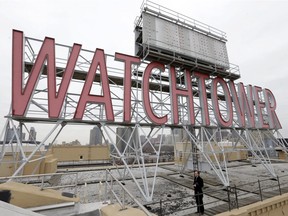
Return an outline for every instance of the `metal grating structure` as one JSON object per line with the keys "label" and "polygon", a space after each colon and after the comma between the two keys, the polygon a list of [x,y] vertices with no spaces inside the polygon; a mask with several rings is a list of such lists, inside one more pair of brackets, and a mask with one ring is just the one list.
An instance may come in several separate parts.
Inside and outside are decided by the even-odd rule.
{"label": "metal grating structure", "polygon": [[208,25],[176,12],[167,8],[149,1],[144,1],[141,7],[141,16],[135,20],[135,54],[145,59],[153,61],[159,61],[168,65],[172,65],[189,68],[194,70],[198,68],[201,72],[215,75],[233,80],[240,78],[239,66],[229,63],[227,50],[226,47],[226,33]]}

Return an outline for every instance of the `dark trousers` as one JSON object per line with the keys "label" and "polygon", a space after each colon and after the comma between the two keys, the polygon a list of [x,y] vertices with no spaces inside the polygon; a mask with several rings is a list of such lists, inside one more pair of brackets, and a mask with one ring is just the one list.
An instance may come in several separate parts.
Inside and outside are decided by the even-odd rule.
{"label": "dark trousers", "polygon": [[197,212],[203,213],[204,211],[203,198],[203,194],[196,194],[195,196],[197,207]]}

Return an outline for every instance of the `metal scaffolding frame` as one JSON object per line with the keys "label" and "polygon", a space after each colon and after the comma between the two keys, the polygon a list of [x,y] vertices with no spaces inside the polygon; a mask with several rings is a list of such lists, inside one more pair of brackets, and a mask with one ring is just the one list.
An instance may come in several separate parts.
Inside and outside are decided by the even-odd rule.
{"label": "metal scaffolding frame", "polygon": [[[192,87],[194,99],[195,123],[192,127],[195,133],[191,131],[191,126],[189,122],[188,98],[184,96],[178,96],[179,124],[174,126],[172,119],[172,111],[169,81],[169,64],[163,72],[155,68],[150,75],[150,89],[149,96],[154,114],[160,116],[167,115],[167,124],[158,126],[152,123],[146,115],[143,103],[142,88],[143,76],[145,69],[150,62],[145,59],[141,59],[141,64],[132,66],[131,81],[131,123],[123,123],[124,109],[124,95],[123,77],[124,71],[123,62],[117,62],[114,55],[105,55],[115,119],[114,123],[106,120],[105,108],[103,104],[87,103],[82,120],[74,119],[74,115],[80,95],[80,90],[83,86],[95,52],[81,49],[76,65],[71,83],[67,92],[59,119],[50,119],[48,116],[47,61],[44,63],[38,84],[34,91],[25,116],[12,116],[11,109],[7,116],[6,124],[1,134],[2,145],[0,163],[2,163],[8,146],[14,148],[12,140],[6,140],[6,128],[11,125],[17,140],[16,146],[20,153],[13,156],[16,169],[13,176],[20,175],[27,163],[34,161],[33,156],[45,145],[48,138],[53,137],[56,130],[58,131],[53,139],[52,145],[66,124],[79,125],[84,124],[98,126],[101,130],[106,142],[111,144],[114,149],[111,153],[112,161],[121,161],[125,168],[118,171],[122,180],[130,176],[140,192],[147,201],[152,201],[155,186],[161,148],[164,142],[163,137],[168,129],[172,129],[172,134],[175,146],[174,128],[183,129],[187,133],[189,140],[212,168],[216,175],[225,186],[229,186],[229,177],[223,144],[216,139],[216,133],[228,128],[220,128],[214,115],[211,96],[211,90],[212,80],[208,78],[205,82],[207,94],[208,112],[210,120],[210,126],[204,127],[202,123],[203,110],[199,97],[200,91],[197,79],[193,74],[197,68],[200,73],[199,68],[192,66],[187,69],[191,72]],[[268,155],[264,141],[264,133],[272,139],[275,145],[280,145],[287,153],[287,143],[277,141],[274,134],[280,135],[279,131],[271,130],[244,129],[238,125],[236,112],[233,106],[233,123],[232,127],[238,136],[234,146],[240,141],[267,170],[274,178],[276,175]],[[29,156],[25,154],[22,139],[18,134],[15,121],[19,122],[20,134],[27,121],[34,124],[45,123],[53,124],[53,128],[48,132],[46,136],[34,149]],[[24,59],[24,87],[27,82],[43,41],[36,39],[24,37],[25,48]],[[57,88],[59,88],[72,48],[66,45],[56,44],[56,74]],[[154,168],[152,185],[148,183],[146,155],[143,149],[148,146],[152,149],[157,158]],[[184,68],[179,65],[175,67],[177,87],[183,89],[187,88],[187,82]],[[219,108],[223,118],[226,118],[228,108],[225,99],[223,89],[217,88]],[[102,86],[99,68],[96,68],[93,85],[91,89],[91,94],[102,93]],[[130,131],[125,139],[117,133],[117,126],[128,127]],[[154,145],[151,140],[160,135],[158,150]],[[134,169],[141,173],[141,178],[137,179],[134,174]],[[45,156],[45,152],[41,152],[40,162]],[[140,135],[145,136],[145,141],[141,143]],[[186,166],[185,162],[180,172],[184,172]],[[117,140],[125,145],[120,148]],[[216,78],[215,74],[211,74],[209,78]],[[193,157],[194,151],[188,156]],[[224,77],[226,82],[230,79]],[[222,159],[218,159],[220,154]]]}
{"label": "metal scaffolding frame", "polygon": [[[104,132],[104,137],[108,137],[109,141],[113,146],[116,152],[111,152],[112,159],[120,159],[125,166],[122,173],[119,173],[122,180],[125,180],[126,177],[132,177],[132,178],[140,192],[147,201],[152,201],[155,186],[160,153],[163,136],[163,132],[165,127],[164,125],[159,127],[151,128],[148,134],[146,134],[142,127],[138,124],[135,125],[132,132],[126,140],[119,136],[110,126],[104,123],[100,125]],[[153,172],[153,182],[149,185],[148,181],[146,160],[147,154],[145,155],[143,149],[148,145],[153,149],[153,153],[157,156],[156,162],[154,167],[155,169]],[[157,151],[151,142],[151,138],[160,130],[161,136],[159,147]],[[111,136],[111,134],[117,135],[121,141],[125,143],[125,147],[123,151],[121,151],[116,143]],[[145,135],[146,141],[142,144],[138,134],[140,134],[140,130]],[[140,181],[135,177],[132,170],[137,170],[141,175]],[[132,164],[129,164],[128,160],[132,158],[133,160]],[[136,138],[136,140],[132,139]]]}
{"label": "metal scaffolding frame", "polygon": [[[229,186],[229,179],[226,160],[225,157],[225,151],[223,146],[221,142],[217,142],[216,137],[216,133],[219,129],[221,132],[221,128],[217,128],[214,132],[213,134],[209,134],[209,131],[204,127],[200,127],[196,136],[191,133],[192,132],[187,129],[187,127],[183,127],[188,135],[189,135],[190,139],[197,147],[197,148],[201,154],[209,164],[213,170],[214,172],[223,184],[225,186]],[[220,157],[216,154],[221,154],[222,157],[222,161],[220,161]],[[214,149],[215,143],[219,150]],[[196,156],[198,156],[194,154],[191,154],[191,157]]]}
{"label": "metal scaffolding frame", "polygon": [[[34,150],[30,151],[25,150],[25,146],[24,142],[22,135],[23,127],[29,135],[29,131],[25,123],[27,122],[20,121],[18,126],[16,126],[13,119],[9,116],[7,118],[5,126],[3,128],[0,139],[3,140],[1,148],[0,163],[8,163],[13,164],[14,168],[14,172],[9,181],[14,177],[19,175],[23,175],[24,168],[27,163],[37,162],[37,165],[33,168],[32,175],[38,169],[42,161],[44,160],[49,149],[49,146],[47,146],[47,140],[52,137],[54,137],[52,143],[49,145],[52,146],[54,142],[66,124],[61,120],[60,120],[53,124],[53,128],[51,130],[47,130],[47,135],[38,143],[35,139],[29,142],[28,146]],[[13,134],[10,140],[7,140],[6,134],[7,130],[10,126],[10,124],[13,130]],[[5,160],[4,155],[12,155],[13,160]],[[58,131],[55,136],[55,131],[60,127]],[[37,156],[37,158],[33,157]]]}

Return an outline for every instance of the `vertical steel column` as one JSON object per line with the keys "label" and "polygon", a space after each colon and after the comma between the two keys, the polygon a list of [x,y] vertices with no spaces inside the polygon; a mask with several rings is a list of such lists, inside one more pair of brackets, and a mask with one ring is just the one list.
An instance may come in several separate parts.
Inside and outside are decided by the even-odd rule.
{"label": "vertical steel column", "polygon": [[[48,134],[42,141],[33,151],[19,167],[14,173],[12,176],[13,177],[17,176],[19,173],[24,167],[28,162],[35,154],[45,143],[46,141],[50,136],[63,121],[61,120],[62,121],[58,121],[51,131]],[[9,181],[11,180],[10,178]]]}

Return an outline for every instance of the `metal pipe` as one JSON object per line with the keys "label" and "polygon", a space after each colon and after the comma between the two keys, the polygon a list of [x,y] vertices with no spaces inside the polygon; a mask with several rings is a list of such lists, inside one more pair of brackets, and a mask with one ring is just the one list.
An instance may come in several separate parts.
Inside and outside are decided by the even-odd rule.
{"label": "metal pipe", "polygon": [[[62,121],[58,121],[56,125],[54,127],[44,139],[33,151],[26,159],[25,162],[22,163],[19,167],[14,173],[12,176],[13,177],[18,175],[18,174],[24,167],[27,163],[34,155],[44,144],[44,143],[50,136],[52,134]],[[13,128],[14,130],[15,133],[15,128]],[[18,141],[19,138],[17,138],[17,141]],[[12,179],[7,180],[9,181]],[[17,137],[17,135],[15,136]]]}
{"label": "metal pipe", "polygon": [[44,176],[42,176],[41,183],[41,189],[40,190],[42,191],[44,187]]}
{"label": "metal pipe", "polygon": [[77,192],[78,180],[78,173],[76,173],[76,182],[74,190],[74,194],[76,197]]}
{"label": "metal pipe", "polygon": [[107,170],[106,168],[105,175],[105,189],[104,202],[102,203],[106,204],[107,202],[107,186],[108,180],[107,176],[108,178]]}
{"label": "metal pipe", "polygon": [[147,216],[152,216],[152,215],[138,200],[130,193],[128,189],[126,189],[118,179],[113,176],[111,172],[108,171],[108,172],[110,175],[122,188],[130,197],[144,212]]}
{"label": "metal pipe", "polygon": [[261,201],[263,201],[262,192],[259,178],[258,181],[259,193]]}
{"label": "metal pipe", "polygon": [[227,191],[227,195],[228,203],[229,211],[231,211],[231,206],[230,193],[230,186],[228,186],[226,187]]}
{"label": "metal pipe", "polygon": [[279,194],[282,195],[281,186],[280,185],[279,176],[277,174],[277,178],[279,190]]}

